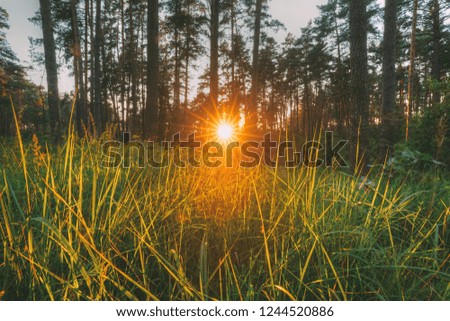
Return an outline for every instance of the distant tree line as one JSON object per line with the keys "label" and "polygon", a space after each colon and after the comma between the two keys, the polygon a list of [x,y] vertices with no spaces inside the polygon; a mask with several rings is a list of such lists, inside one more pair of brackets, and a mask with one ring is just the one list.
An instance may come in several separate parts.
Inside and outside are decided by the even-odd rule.
{"label": "distant tree line", "polygon": [[[270,16],[268,0],[40,0],[40,10],[33,19],[43,29],[43,39],[35,39],[34,44],[43,44],[45,57],[34,57],[45,65],[48,89],[44,96],[41,89],[25,80],[27,75],[6,41],[7,13],[0,8],[0,81],[1,135],[11,135],[12,131],[7,93],[11,95],[22,118],[22,124],[27,128],[57,136],[67,123],[70,98],[75,100],[75,124],[79,135],[99,136],[107,130],[127,131],[144,138],[163,139],[179,131],[207,131],[209,122],[217,115],[241,122],[246,133],[255,134],[272,131],[310,139],[322,130],[334,130],[342,137],[352,138],[354,154],[359,141],[359,150],[382,155],[392,150],[395,144],[406,141],[438,158],[450,150],[448,131],[450,127],[449,86],[450,57],[449,2],[441,0],[386,0],[382,9],[375,0],[330,0],[320,8],[320,15],[303,28],[298,38],[289,33],[281,44],[272,36],[285,26]],[[62,66],[72,71],[75,89],[63,104],[58,89],[58,69]],[[291,10],[302,10],[300,3]]]}

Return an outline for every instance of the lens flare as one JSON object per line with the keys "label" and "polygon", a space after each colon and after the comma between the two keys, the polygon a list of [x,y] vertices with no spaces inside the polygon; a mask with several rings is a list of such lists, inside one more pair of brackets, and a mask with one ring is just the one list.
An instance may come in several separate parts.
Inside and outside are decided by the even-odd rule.
{"label": "lens flare", "polygon": [[233,136],[233,134],[234,130],[232,125],[226,123],[222,123],[218,125],[217,130],[217,136],[220,140],[225,141],[229,141]]}

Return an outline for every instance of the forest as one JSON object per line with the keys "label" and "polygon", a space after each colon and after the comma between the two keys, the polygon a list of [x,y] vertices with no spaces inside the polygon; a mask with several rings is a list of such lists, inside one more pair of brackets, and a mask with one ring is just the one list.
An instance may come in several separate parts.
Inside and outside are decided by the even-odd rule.
{"label": "forest", "polygon": [[[319,15],[306,24],[297,37],[270,13],[270,0],[39,0],[39,9],[30,20],[42,30],[42,38],[29,38],[32,63],[46,70],[43,84],[34,84],[7,39],[9,13],[0,6],[0,291],[0,300],[256,300],[450,300],[450,78],[450,2],[446,0],[329,0],[318,6]],[[176,137],[185,138],[194,133],[202,143],[216,138],[243,142],[259,140],[269,132],[278,143],[291,140],[294,151],[309,141],[314,153],[331,131],[335,141],[346,141],[341,153],[347,164],[342,167],[336,154],[330,166],[296,166],[290,169],[277,161],[270,168],[261,162],[247,169],[239,166],[206,166],[182,168],[171,162],[163,168],[141,167],[139,148],[123,156],[134,166],[102,166],[104,157],[112,157],[106,142],[119,141],[118,153],[131,142],[149,142],[161,157],[173,158],[173,151],[154,147]],[[70,93],[59,90],[63,70],[74,84]],[[291,10],[303,10],[300,1]]]}

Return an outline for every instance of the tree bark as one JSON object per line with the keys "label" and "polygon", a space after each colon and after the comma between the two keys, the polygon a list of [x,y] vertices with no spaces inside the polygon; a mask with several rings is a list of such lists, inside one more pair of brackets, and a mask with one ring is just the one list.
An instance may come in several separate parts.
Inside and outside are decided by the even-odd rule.
{"label": "tree bark", "polygon": [[237,119],[239,114],[239,103],[238,99],[239,93],[238,83],[236,77],[236,4],[235,0],[232,0],[231,5],[231,14],[230,18],[231,26],[230,24],[231,32],[231,91],[231,96],[230,103],[231,101],[230,111],[230,115],[232,119]]}
{"label": "tree bark", "polygon": [[146,138],[156,136],[158,129],[158,108],[159,86],[159,13],[158,15],[159,7],[159,0],[148,0],[148,13],[147,52],[147,95],[145,117]]}
{"label": "tree bark", "polygon": [[77,126],[78,134],[81,135],[83,134],[83,124],[85,129],[89,128],[88,127],[87,95],[87,90],[85,86],[87,77],[87,67],[86,70],[86,79],[82,78],[85,76],[83,66],[81,48],[81,43],[78,26],[78,21],[77,4],[76,0],[72,0],[71,3],[72,25],[73,39],[73,56],[74,64],[75,86],[77,94],[76,99],[76,106]]}
{"label": "tree bark", "polygon": [[397,0],[386,0],[385,5],[384,28],[383,55],[383,81],[382,90],[383,94],[382,99],[382,135],[381,139],[382,157],[392,150],[395,140],[397,129],[400,124],[397,120],[398,114],[396,110],[396,72],[395,68],[396,58],[396,40],[397,18]]}
{"label": "tree bark", "polygon": [[[173,88],[174,92],[173,120],[172,123],[173,133],[179,131],[180,127],[180,106],[181,98],[180,100],[181,90],[181,86],[180,71],[181,67],[180,40],[180,35],[179,24],[175,22],[174,39],[174,84]],[[178,20],[180,15],[181,9],[181,4],[179,0],[176,0],[175,5],[175,10],[174,14],[175,16],[175,20]]]}
{"label": "tree bark", "polygon": [[[367,43],[368,23],[367,8],[366,1],[356,0],[350,0],[349,13],[350,41],[350,58],[351,80],[351,101],[353,118],[352,121],[352,136],[353,144],[359,144],[359,150],[362,151],[367,147],[366,138],[368,123],[369,102],[368,83],[368,64]],[[356,157],[355,165],[360,159],[360,155],[356,155],[356,149],[350,157]]]}
{"label": "tree bark", "polygon": [[218,73],[219,65],[219,32],[220,0],[211,0],[211,23],[210,64],[210,98],[211,108],[208,112],[212,115],[215,115],[214,110],[218,108],[219,77]]}
{"label": "tree bark", "polygon": [[101,0],[96,0],[96,10],[95,31],[94,54],[94,59],[95,61],[94,68],[94,116],[96,121],[97,131],[99,135],[102,133],[105,128],[106,121],[104,117],[102,105],[102,85],[101,54],[103,39],[102,31],[101,12]]}
{"label": "tree bark", "polygon": [[260,45],[261,25],[262,4],[263,0],[257,0],[256,3],[255,21],[253,41],[252,66],[252,79],[250,107],[248,113],[247,112],[248,120],[247,129],[252,132],[256,132],[258,123],[258,115],[257,111],[258,107],[259,81],[259,49]]}
{"label": "tree bark", "polygon": [[130,30],[129,28],[130,36],[130,42],[129,46],[130,54],[129,58],[130,60],[130,68],[131,76],[130,74],[131,88],[131,105],[132,103],[131,114],[129,111],[128,115],[130,123],[130,128],[135,130],[136,121],[138,109],[137,83],[138,79],[137,74],[136,58],[137,58],[136,50],[137,46],[135,34],[134,17],[135,13],[133,9],[134,0],[129,0],[129,8]]}
{"label": "tree bark", "polygon": [[[439,82],[442,80],[442,69],[441,60],[442,50],[441,41],[442,35],[441,28],[440,7],[439,0],[432,0],[430,9],[432,21],[433,45],[432,61],[432,65],[431,76],[434,81]],[[441,94],[440,90],[435,88],[433,91],[433,105],[440,103],[441,99]]]}
{"label": "tree bark", "polygon": [[406,114],[406,120],[405,139],[407,143],[409,139],[409,125],[412,115],[414,100],[415,62],[416,52],[417,25],[418,13],[418,0],[414,0],[413,7],[413,13],[411,30],[410,51],[410,57],[408,73],[408,86],[407,90],[408,102]]}
{"label": "tree bark", "polygon": [[[126,91],[126,60],[124,53],[123,52],[121,58],[119,55],[121,62],[121,80],[120,87],[121,103],[122,107],[121,112],[122,127],[122,131],[124,132],[129,130],[128,124],[129,124],[126,113],[128,110],[128,102],[126,103],[125,93]],[[124,0],[120,0],[120,8],[121,24],[120,22],[121,28],[120,32],[121,34],[121,40],[122,50],[125,50],[126,45],[125,34],[125,5]]]}
{"label": "tree bark", "polygon": [[40,0],[40,9],[42,20],[42,25],[44,45],[45,61],[45,66],[47,75],[48,95],[48,101],[50,117],[51,121],[50,126],[52,136],[56,139],[58,138],[60,129],[60,108],[58,82],[58,67],[56,59],[56,50],[53,29],[53,21],[51,9],[51,0]]}

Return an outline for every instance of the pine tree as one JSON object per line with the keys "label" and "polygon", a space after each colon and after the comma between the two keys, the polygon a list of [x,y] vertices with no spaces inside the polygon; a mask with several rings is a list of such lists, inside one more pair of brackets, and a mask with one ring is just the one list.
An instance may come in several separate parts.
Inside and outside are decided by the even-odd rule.
{"label": "pine tree", "polygon": [[145,121],[146,137],[152,137],[157,134],[158,126],[158,109],[159,87],[159,0],[148,0],[148,10],[147,17],[148,21],[147,34],[147,96],[145,116]]}
{"label": "pine tree", "polygon": [[210,73],[209,77],[210,79],[210,101],[211,107],[208,112],[211,116],[215,114],[214,108],[218,108],[219,100],[219,38],[220,4],[220,0],[210,0],[211,17],[210,26]]}
{"label": "pine tree", "polygon": [[248,110],[246,114],[246,127],[249,132],[253,131],[255,133],[258,129],[258,105],[259,83],[259,57],[261,30],[261,24],[262,8],[263,0],[256,0],[255,9],[255,17],[253,39],[252,66],[252,73],[251,77],[252,81],[250,97],[250,101],[248,106]]}
{"label": "pine tree", "polygon": [[382,129],[381,142],[382,158],[389,152],[392,152],[393,145],[394,145],[400,124],[397,118],[399,113],[396,110],[396,71],[395,67],[396,59],[396,47],[397,13],[398,5],[396,0],[386,0],[385,6],[384,25],[383,54],[383,63],[382,67],[383,73],[383,81],[382,112]]}
{"label": "pine tree", "polygon": [[[349,29],[350,51],[351,85],[351,100],[353,117],[352,122],[352,137],[354,145],[359,140],[361,152],[367,147],[366,136],[368,128],[369,109],[368,58],[368,49],[367,45],[368,29],[368,24],[367,5],[366,1],[356,0],[349,0]],[[356,154],[353,150],[350,155]],[[356,155],[358,161],[360,155]],[[358,132],[361,135],[358,137]]]}
{"label": "pine tree", "polygon": [[60,105],[59,100],[58,77],[58,67],[56,59],[56,50],[53,29],[53,21],[51,5],[51,0],[40,0],[40,9],[42,20],[42,24],[45,58],[45,65],[47,74],[48,96],[48,102],[51,120],[50,125],[52,135],[56,141],[59,137],[60,125]]}

